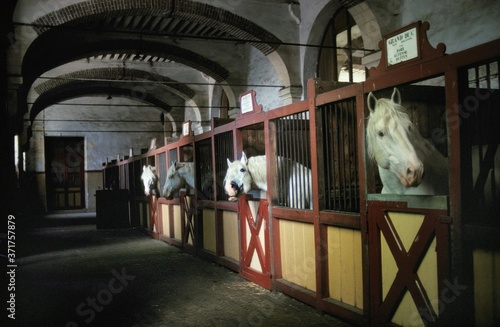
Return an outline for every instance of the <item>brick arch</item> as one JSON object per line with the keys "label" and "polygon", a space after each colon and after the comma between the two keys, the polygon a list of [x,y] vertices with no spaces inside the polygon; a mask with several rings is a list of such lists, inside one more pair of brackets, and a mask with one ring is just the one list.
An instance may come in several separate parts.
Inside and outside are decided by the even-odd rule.
{"label": "brick arch", "polygon": [[[66,63],[73,61],[105,54],[124,54],[131,57],[139,54],[159,57],[182,64],[204,73],[218,82],[225,81],[230,74],[227,70],[215,62],[198,54],[182,48],[153,41],[135,40],[117,40],[106,38],[97,39],[92,42],[86,43],[81,41],[84,36],[76,34],[69,35],[57,33],[57,31],[49,31],[36,39],[31,45],[24,58],[22,66],[23,84],[20,95],[22,97],[27,98],[29,90],[34,81],[45,72]],[[59,51],[53,52],[51,48],[46,46],[48,44],[60,44]],[[184,94],[191,96],[191,91],[184,90]],[[25,106],[21,110],[24,114],[29,109]],[[21,105],[26,102],[20,101]]]}
{"label": "brick arch", "polygon": [[195,95],[197,93],[186,85],[182,83],[161,75],[137,69],[107,68],[97,68],[93,69],[78,71],[62,75],[55,79],[44,82],[35,87],[35,91],[39,94],[50,91],[67,84],[73,83],[72,79],[82,79],[95,80],[104,79],[111,80],[115,79],[136,81],[151,81],[152,83],[157,82],[159,88],[174,94],[186,100],[191,100]]}
{"label": "brick arch", "polygon": [[132,85],[128,87],[118,86],[108,84],[108,82],[89,82],[73,81],[57,87],[45,92],[36,99],[31,108],[29,116],[31,124],[33,123],[37,115],[50,106],[59,102],[83,96],[96,95],[108,95],[123,96],[138,100],[152,105],[158,107],[158,109],[168,113],[172,108],[162,99],[150,93],[135,92]]}
{"label": "brick arch", "polygon": [[[61,65],[76,60],[83,59],[104,54],[124,54],[129,56],[142,55],[149,55],[180,63],[197,70],[213,78],[218,82],[225,80],[229,76],[229,72],[224,68],[215,62],[196,53],[176,46],[153,41],[137,40],[117,40],[105,37],[86,42],[82,42],[83,34],[76,33],[69,35],[53,32],[46,33],[35,40],[27,51],[23,61],[22,70],[22,74],[29,82],[33,82],[36,78],[45,72]],[[58,51],[54,52],[47,44],[59,44]]]}
{"label": "brick arch", "polygon": [[51,26],[58,26],[72,21],[85,24],[87,26],[92,22],[91,17],[103,15],[107,17],[118,14],[123,15],[167,17],[172,17],[198,23],[210,28],[215,28],[235,38],[243,40],[253,40],[257,42],[251,44],[266,55],[276,50],[281,42],[275,35],[260,27],[251,21],[218,7],[194,1],[184,0],[144,0],[140,1],[132,0],[111,0],[107,1],[97,0],[90,0],[77,3],[49,13],[35,20],[33,24],[40,25],[34,29],[40,34],[49,30]]}

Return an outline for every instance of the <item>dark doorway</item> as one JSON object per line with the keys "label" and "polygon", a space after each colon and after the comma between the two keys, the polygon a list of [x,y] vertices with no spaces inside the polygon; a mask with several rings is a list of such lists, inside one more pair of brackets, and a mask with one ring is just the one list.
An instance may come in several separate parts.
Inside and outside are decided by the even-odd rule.
{"label": "dark doorway", "polygon": [[48,210],[68,210],[84,208],[85,203],[84,188],[85,190],[84,179],[84,137],[45,137],[46,178],[47,196],[47,202]]}

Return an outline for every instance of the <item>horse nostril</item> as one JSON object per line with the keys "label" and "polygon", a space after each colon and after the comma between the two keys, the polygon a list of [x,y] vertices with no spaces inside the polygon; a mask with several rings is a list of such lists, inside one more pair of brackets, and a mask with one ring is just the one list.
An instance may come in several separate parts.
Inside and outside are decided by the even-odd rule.
{"label": "horse nostril", "polygon": [[235,190],[239,189],[239,188],[237,183],[233,181],[233,182],[230,183],[230,184],[232,188],[233,189]]}

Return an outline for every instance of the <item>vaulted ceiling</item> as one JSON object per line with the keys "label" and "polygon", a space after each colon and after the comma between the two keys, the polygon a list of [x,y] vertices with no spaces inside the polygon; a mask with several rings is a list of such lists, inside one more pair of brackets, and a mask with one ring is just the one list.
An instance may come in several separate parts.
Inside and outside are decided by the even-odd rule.
{"label": "vaulted ceiling", "polygon": [[[240,1],[226,1],[218,6],[189,0],[150,0],[70,1],[75,4],[60,6],[54,1],[54,8],[43,7],[43,15],[39,15],[43,4],[37,2],[29,12],[29,0],[20,0],[13,20],[18,35],[26,45],[20,71],[22,82],[18,90],[17,106],[29,119],[28,124],[33,123],[39,113],[54,104],[86,96],[99,96],[103,101],[112,97],[129,98],[132,104],[145,103],[168,113],[175,121],[184,121],[184,104],[189,103],[198,111],[214,106],[214,100],[208,98],[207,91],[209,85],[224,89],[229,96],[230,104],[234,106],[237,94],[232,93],[231,84],[244,85],[248,82],[241,68],[242,52],[248,51],[249,47],[260,52],[263,57],[272,53],[283,43],[274,33],[239,15],[233,13],[234,6],[240,5]],[[266,1],[252,0],[251,4],[256,14],[268,4],[288,6],[289,1],[279,0]],[[200,118],[207,120],[207,114],[200,112]]]}

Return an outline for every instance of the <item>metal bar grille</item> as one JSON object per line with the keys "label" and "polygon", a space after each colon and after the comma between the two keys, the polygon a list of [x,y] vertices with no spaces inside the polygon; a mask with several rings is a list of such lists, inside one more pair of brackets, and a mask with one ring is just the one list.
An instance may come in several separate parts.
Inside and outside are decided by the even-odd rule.
{"label": "metal bar grille", "polygon": [[210,138],[197,142],[195,147],[196,151],[196,180],[198,193],[197,194],[199,198],[207,200],[214,200],[215,192],[214,194],[213,177],[212,154],[212,143]]}
{"label": "metal bar grille", "polygon": [[222,133],[214,136],[215,150],[216,188],[217,200],[226,200],[226,195],[225,195],[223,182],[227,169],[227,159],[228,157],[231,161],[234,157],[233,146],[233,131]]}
{"label": "metal bar grille", "polygon": [[322,144],[322,158],[323,178],[320,177],[320,183],[325,183],[321,188],[324,193],[321,198],[324,198],[324,209],[345,212],[359,212],[360,201],[359,196],[359,185],[357,157],[357,141],[356,106],[355,99],[351,98],[346,100],[328,104],[318,107],[321,117],[322,124],[321,128],[322,134],[319,139]]}
{"label": "metal bar grille", "polygon": [[278,192],[277,197],[278,204],[276,205],[302,209],[312,209],[311,198],[311,189],[312,179],[310,171],[311,164],[310,147],[309,120],[309,114],[306,112],[291,115],[281,118],[275,120],[276,132],[276,154],[278,158],[276,167],[277,175]]}
{"label": "metal bar grille", "polygon": [[164,196],[163,192],[163,188],[165,184],[166,180],[167,165],[166,162],[166,152],[158,154],[158,160],[157,173],[159,177],[158,187],[159,187],[160,196],[162,197]]}
{"label": "metal bar grille", "polygon": [[500,139],[500,133],[498,129],[498,122],[500,121],[499,58],[495,60],[468,68],[465,74],[467,87],[462,89],[461,98],[461,120],[463,128],[461,128],[461,149],[466,155],[462,163],[462,196],[467,218],[477,223],[494,224],[499,224],[498,215],[500,208],[500,151],[499,147]]}
{"label": "metal bar grille", "polygon": [[178,161],[177,147],[172,149],[168,150],[168,166],[170,166],[174,161]]}
{"label": "metal bar grille", "polygon": [[137,160],[133,162],[134,178],[134,186],[135,194],[139,196],[144,195],[143,182],[142,184],[141,178],[142,170],[143,168],[141,160]]}

